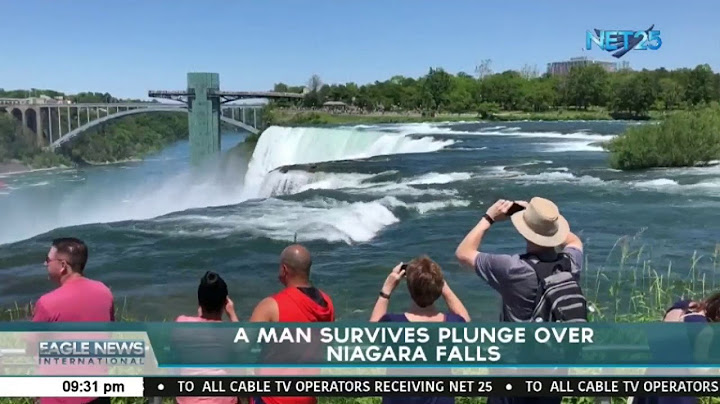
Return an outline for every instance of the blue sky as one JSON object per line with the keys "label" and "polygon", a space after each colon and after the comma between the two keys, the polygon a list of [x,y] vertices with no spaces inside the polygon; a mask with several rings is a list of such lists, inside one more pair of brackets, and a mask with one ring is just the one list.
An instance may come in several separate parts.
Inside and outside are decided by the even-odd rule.
{"label": "blue sky", "polygon": [[646,2],[640,1],[539,1],[365,0],[359,1],[321,0],[306,1],[154,0],[112,1],[88,0],[56,1],[23,0],[2,2],[2,31],[6,33],[0,43],[0,88],[51,88],[69,93],[98,90],[122,97],[147,98],[147,91],[184,89],[187,71],[219,72],[222,90],[268,90],[277,82],[303,85],[312,74],[318,74],[325,83],[354,82],[361,84],[386,79],[394,75],[421,76],[432,66],[442,67],[451,72],[473,72],[478,61],[491,58],[493,70],[520,69],[523,64],[537,65],[542,72],[548,62],[583,55],[605,60],[616,60],[598,49],[584,51],[586,29],[646,29],[652,24],[661,31],[662,47],[656,51],[632,51],[620,60],[628,60],[633,68],[684,67],[707,63],[716,71],[720,71],[720,2],[695,0]]}

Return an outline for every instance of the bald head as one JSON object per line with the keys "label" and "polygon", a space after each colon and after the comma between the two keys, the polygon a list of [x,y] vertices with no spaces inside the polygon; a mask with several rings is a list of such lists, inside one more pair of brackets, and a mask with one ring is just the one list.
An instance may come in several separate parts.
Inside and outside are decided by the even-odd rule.
{"label": "bald head", "polygon": [[296,277],[309,278],[310,270],[312,263],[310,252],[304,247],[298,244],[294,244],[287,247],[283,250],[280,257],[281,263],[287,267]]}

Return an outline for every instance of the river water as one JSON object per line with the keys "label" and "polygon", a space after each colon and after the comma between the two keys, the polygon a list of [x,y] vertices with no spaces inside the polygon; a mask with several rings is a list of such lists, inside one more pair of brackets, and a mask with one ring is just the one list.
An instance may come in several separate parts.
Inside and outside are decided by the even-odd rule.
{"label": "river water", "polygon": [[[625,237],[633,250],[643,248],[633,262],[649,260],[658,271],[666,271],[670,263],[675,276],[687,277],[695,250],[697,274],[715,282],[713,255],[720,237],[720,167],[651,170],[629,173],[608,169],[607,154],[596,144],[621,132],[630,122],[512,122],[341,126],[332,128],[269,128],[252,152],[242,147],[243,134],[224,134],[222,160],[198,169],[189,168],[187,142],[180,142],[143,161],[77,169],[44,171],[2,177],[7,186],[0,190],[0,306],[27,303],[52,289],[42,263],[52,238],[75,235],[87,241],[91,252],[86,274],[107,283],[124,309],[138,319],[161,320],[196,311],[196,285],[205,270],[216,270],[226,278],[239,316],[247,320],[256,302],[280,288],[276,278],[279,252],[295,238],[313,252],[312,280],[334,298],[339,320],[367,318],[386,274],[397,262],[425,253],[440,263],[451,286],[467,306],[474,320],[495,321],[499,309],[497,295],[469,270],[461,268],[453,258],[455,248],[495,199],[528,199],[537,194],[554,200],[585,243],[588,265],[586,279],[598,279],[598,270],[611,277],[622,270],[618,240]],[[489,251],[511,253],[525,246],[508,222],[493,226],[482,247]],[[390,309],[402,310],[409,300],[402,286]],[[603,293],[596,281],[587,286]]]}

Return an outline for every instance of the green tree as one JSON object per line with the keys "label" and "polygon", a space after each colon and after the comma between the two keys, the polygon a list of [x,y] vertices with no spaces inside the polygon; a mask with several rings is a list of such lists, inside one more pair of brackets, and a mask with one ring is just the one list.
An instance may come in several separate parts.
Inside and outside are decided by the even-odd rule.
{"label": "green tree", "polygon": [[278,92],[288,92],[289,90],[288,85],[284,83],[280,82],[282,83],[276,83],[274,86],[273,91]]}
{"label": "green tree", "polygon": [[632,72],[624,72],[613,76],[611,81],[612,95],[609,103],[610,109],[614,112],[627,112],[631,113],[636,117],[645,116],[655,101],[658,91],[650,73],[646,72],[630,73]]}
{"label": "green tree", "polygon": [[35,142],[35,134],[24,128],[20,123],[10,116],[6,114],[0,114],[0,162],[11,161],[19,161],[33,168],[40,168],[56,166],[62,164],[69,165],[70,161],[66,158],[58,154],[41,149]]}
{"label": "green tree", "polygon": [[672,78],[667,77],[659,79],[659,97],[665,110],[670,110],[679,107],[685,98],[685,88],[684,88]]}
{"label": "green tree", "polygon": [[687,101],[692,105],[697,105],[701,103],[709,103],[710,101],[718,99],[718,95],[715,90],[715,78],[712,70],[710,66],[706,64],[700,65],[688,73],[687,85],[685,91]]}
{"label": "green tree", "polygon": [[528,109],[534,112],[541,112],[546,111],[556,105],[558,97],[556,89],[557,85],[555,78],[542,78],[540,79],[532,80],[527,83],[525,87],[526,91],[524,97]]}
{"label": "green tree", "polygon": [[514,110],[522,103],[524,94],[523,86],[528,82],[522,78],[518,72],[512,71],[505,71],[505,72],[487,77],[480,82],[479,90],[482,102],[494,103],[499,105],[506,110]]}
{"label": "green tree", "polygon": [[434,69],[430,68],[429,73],[425,76],[423,85],[424,91],[427,95],[422,95],[425,97],[429,96],[430,105],[425,104],[425,106],[434,111],[442,109],[448,104],[448,98],[452,85],[451,76],[441,68]]}
{"label": "green tree", "polygon": [[589,65],[572,68],[565,80],[564,87],[565,93],[563,96],[566,105],[584,109],[594,105],[599,106],[605,105],[606,100],[609,92],[608,73],[605,69],[596,64],[589,64]]}
{"label": "green tree", "polygon": [[459,113],[470,111],[474,109],[474,95],[477,94],[478,83],[476,79],[468,74],[460,71],[457,76],[452,76],[452,86],[450,91],[448,107],[447,107],[450,112]]}

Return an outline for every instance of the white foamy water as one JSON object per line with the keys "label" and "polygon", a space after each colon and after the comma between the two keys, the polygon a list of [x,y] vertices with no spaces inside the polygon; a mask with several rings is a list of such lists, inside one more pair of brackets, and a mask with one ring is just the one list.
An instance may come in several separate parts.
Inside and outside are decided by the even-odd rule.
{"label": "white foamy water", "polygon": [[[76,185],[53,191],[49,190],[60,180],[42,181],[26,184],[27,189],[46,189],[53,200],[37,196],[19,203],[11,203],[3,209],[4,230],[0,230],[0,243],[24,239],[56,228],[95,223],[105,223],[129,220],[145,220],[189,209],[239,204],[249,199],[301,192],[312,188],[333,189],[356,186],[361,187],[368,176],[356,174],[328,174],[324,177],[302,173],[290,178],[270,173],[273,169],[286,165],[364,158],[381,155],[433,152],[453,144],[453,140],[437,140],[431,137],[418,138],[386,132],[308,128],[287,128],[271,127],[261,136],[249,163],[237,156],[226,157],[226,161],[198,171],[188,170],[186,166],[173,163],[174,156],[164,156],[136,165],[123,165],[92,169],[95,174],[92,178],[72,178]],[[407,185],[387,184],[396,187],[413,192]],[[16,197],[11,193],[2,198]]]}
{"label": "white foamy water", "polygon": [[259,192],[259,197],[267,197],[281,195],[293,194],[315,189],[333,189],[344,190],[349,193],[356,194],[368,194],[372,195],[385,194],[398,196],[403,195],[448,195],[455,194],[454,190],[421,189],[413,187],[413,185],[440,185],[458,181],[469,180],[472,174],[464,172],[440,173],[433,172],[395,182],[387,181],[380,181],[370,182],[373,178],[390,173],[388,172],[377,174],[318,172],[313,173],[299,170],[291,170],[285,173],[274,171],[265,177]]}
{"label": "white foamy water", "polygon": [[529,166],[542,164],[547,165],[553,164],[553,161],[551,160],[535,160],[531,161],[519,164],[516,166]]}
{"label": "white foamy water", "polygon": [[467,180],[471,178],[471,174],[466,172],[440,173],[432,172],[410,180],[406,183],[410,185],[431,184],[444,184],[457,181]]}
{"label": "white foamy water", "polygon": [[609,183],[599,178],[586,175],[580,176],[576,176],[572,173],[559,171],[550,171],[537,174],[524,174],[515,178],[519,181],[531,183],[545,183],[568,182],[576,182],[585,185],[599,185],[606,184]]}
{"label": "white foamy water", "polygon": [[689,183],[681,184],[675,180],[667,178],[658,178],[658,179],[638,181],[633,182],[632,184],[635,188],[655,191],[676,193],[693,192],[697,192],[712,195],[720,195],[720,179],[714,179],[701,181],[693,183]]}
{"label": "white foamy water", "polygon": [[338,189],[363,187],[363,182],[376,176],[372,174],[346,173],[333,173],[321,172],[313,173],[297,170],[291,170],[285,173],[277,171],[273,171],[264,177],[257,196],[264,197],[293,194],[315,189]]}
{"label": "white foamy water", "polygon": [[615,136],[609,135],[603,135],[584,132],[563,133],[555,132],[526,132],[516,131],[508,133],[500,132],[488,132],[495,134],[521,137],[528,138],[537,138],[560,139],[567,140],[565,139],[600,141],[604,141],[612,139]]}
{"label": "white foamy water", "polygon": [[[298,228],[316,238],[330,241],[361,242],[368,240],[399,219],[394,212],[400,207],[422,214],[449,208],[468,206],[470,202],[456,198],[462,185],[453,183],[481,178],[493,181],[506,178],[520,184],[564,183],[573,186],[629,186],[644,192],[693,192],[712,195],[720,194],[720,180],[710,177],[720,171],[716,166],[662,171],[656,179],[644,179],[633,176],[623,179],[607,180],[571,172],[568,167],[549,167],[541,173],[525,173],[554,164],[552,160],[534,159],[501,166],[461,166],[453,172],[431,172],[403,178],[401,172],[365,173],[308,172],[299,169],[282,172],[275,169],[283,166],[411,153],[433,153],[460,141],[429,134],[462,134],[476,136],[503,136],[553,139],[547,143],[538,143],[541,151],[574,152],[602,150],[589,144],[613,137],[584,132],[524,132],[516,127],[483,128],[478,132],[459,131],[427,123],[339,128],[270,128],[261,137],[248,164],[247,157],[237,155],[210,169],[195,173],[187,169],[184,154],[160,156],[142,163],[42,175],[37,173],[23,181],[0,191],[5,204],[0,206],[5,230],[0,230],[0,242],[15,241],[57,228],[83,224],[152,219],[172,213],[198,208],[236,205],[251,199],[271,199],[247,202],[250,211],[239,215],[244,219],[191,217],[185,223],[195,230],[193,223],[202,222],[208,225],[202,231],[220,234],[242,231],[288,241]],[[280,201],[272,197],[301,193],[313,190],[339,190],[357,203],[323,199],[315,202],[317,195],[336,195],[329,192],[309,193],[312,202]],[[263,218],[280,223],[293,223],[287,230],[274,225],[263,226]],[[177,231],[190,231],[182,225]],[[701,178],[683,178],[697,175]]]}
{"label": "white foamy water", "polygon": [[[153,221],[151,229],[143,231],[181,237],[192,236],[224,237],[230,234],[240,233],[286,241],[292,241],[297,234],[297,241],[324,240],[330,242],[343,242],[348,243],[369,241],[384,228],[399,221],[391,209],[405,204],[393,197],[385,197],[374,201],[350,203],[327,198],[318,198],[304,202],[282,200],[271,198],[259,203],[245,205],[235,214],[219,216],[189,215],[179,215],[167,218],[160,218]],[[177,232],[177,223],[182,223],[185,232]]]}
{"label": "white foamy water", "polygon": [[636,181],[634,184],[635,186],[640,187],[654,188],[672,186],[679,186],[678,182],[674,180],[665,178],[660,178],[658,179],[642,181]]}
{"label": "white foamy water", "polygon": [[487,150],[487,147],[479,147],[475,148],[471,147],[456,147],[458,148],[454,148],[454,150],[473,151]]}
{"label": "white foamy water", "polygon": [[464,200],[443,200],[428,202],[406,203],[392,196],[386,196],[370,202],[346,202],[328,198],[315,198],[305,201],[289,201],[271,198],[258,203],[248,204],[233,209],[238,212],[216,216],[193,214],[182,214],[154,219],[140,230],[152,234],[160,234],[170,237],[213,237],[222,238],[232,234],[249,234],[255,237],[264,237],[282,241],[293,241],[296,237],[299,242],[320,240],[330,242],[358,243],[370,241],[385,228],[400,221],[392,210],[399,208],[405,208],[423,214],[451,207],[467,207],[471,202]]}
{"label": "white foamy water", "polygon": [[551,152],[555,153],[562,152],[602,152],[603,150],[602,146],[594,145],[594,141],[587,142],[583,141],[578,141],[574,142],[561,142],[542,144],[542,151],[547,152]]}
{"label": "white foamy water", "polygon": [[244,183],[244,197],[249,198],[260,196],[265,176],[274,169],[284,166],[290,165],[365,158],[382,155],[433,152],[455,143],[453,140],[437,140],[431,137],[415,138],[401,134],[394,134],[375,131],[361,131],[350,129],[332,129],[271,127],[264,132],[257,144],[248,168]]}
{"label": "white foamy water", "polygon": [[442,200],[444,201],[421,202],[408,205],[413,209],[417,210],[420,214],[424,214],[432,211],[444,209],[450,207],[466,207],[470,205],[470,201],[464,200]]}
{"label": "white foamy water", "polygon": [[545,143],[541,145],[541,151],[548,152],[603,152],[603,147],[592,144],[598,142],[611,140],[616,135],[603,135],[582,131],[567,133],[539,131],[537,132],[527,132],[523,131],[518,127],[511,127],[499,126],[479,129],[479,131],[462,131],[456,130],[446,127],[440,127],[435,124],[425,123],[403,125],[396,128],[400,133],[462,135],[487,136],[507,136],[523,138],[550,139],[559,140],[558,142]]}

